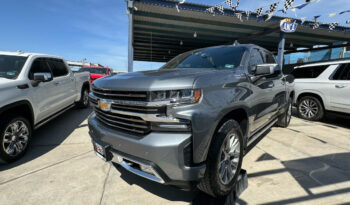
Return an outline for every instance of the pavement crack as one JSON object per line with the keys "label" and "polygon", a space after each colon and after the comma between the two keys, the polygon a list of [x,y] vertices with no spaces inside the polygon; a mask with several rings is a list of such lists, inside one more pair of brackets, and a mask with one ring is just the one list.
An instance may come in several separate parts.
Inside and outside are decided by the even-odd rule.
{"label": "pavement crack", "polygon": [[107,180],[109,177],[110,172],[111,168],[111,164],[109,162],[109,166],[108,171],[105,178],[102,191],[99,204],[100,205],[102,204],[103,198],[105,192],[105,188],[106,186]]}
{"label": "pavement crack", "polygon": [[67,159],[59,161],[59,162],[52,164],[47,166],[30,172],[17,177],[11,179],[0,183],[0,185],[4,185],[5,184],[16,180],[27,176],[38,172],[46,169],[57,165],[73,159],[84,155],[93,151],[89,151],[87,152],[86,152],[79,154]]}

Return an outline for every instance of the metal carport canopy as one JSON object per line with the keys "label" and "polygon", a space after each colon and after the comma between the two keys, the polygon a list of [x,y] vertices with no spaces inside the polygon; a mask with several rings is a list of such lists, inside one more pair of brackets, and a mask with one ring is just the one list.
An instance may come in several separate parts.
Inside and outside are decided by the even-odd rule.
{"label": "metal carport canopy", "polygon": [[[127,0],[129,11],[129,37],[131,41],[129,47],[129,60],[159,62],[166,62],[177,55],[190,50],[211,46],[227,44],[232,44],[236,39],[240,43],[252,43],[263,47],[271,51],[277,51],[280,40],[280,22],[284,17],[273,16],[269,21],[262,20],[257,22],[257,14],[252,12],[248,21],[244,11],[237,11],[242,13],[242,21],[235,17],[234,12],[229,9],[225,9],[223,14],[216,10],[214,15],[205,11],[210,6],[189,3],[179,4],[179,13],[176,8],[177,1],[163,0]],[[312,22],[307,21],[300,25],[302,21],[297,19],[298,27],[295,33],[286,33],[285,37],[286,45],[285,50],[292,50],[298,47],[311,48],[315,45],[331,45],[335,42],[346,42],[350,41],[350,36],[344,32],[345,27],[338,26],[332,31],[329,30],[329,26],[322,23],[319,29],[311,29]],[[197,37],[194,37],[194,33],[197,33]],[[292,43],[293,47],[288,46]]]}

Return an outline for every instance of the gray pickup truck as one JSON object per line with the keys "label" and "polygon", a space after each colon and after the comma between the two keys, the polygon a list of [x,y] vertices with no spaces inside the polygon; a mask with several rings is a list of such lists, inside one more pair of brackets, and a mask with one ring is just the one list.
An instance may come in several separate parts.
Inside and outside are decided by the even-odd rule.
{"label": "gray pickup truck", "polygon": [[115,162],[131,172],[156,182],[186,188],[191,187],[195,184],[201,190],[215,197],[226,195],[232,188],[239,174],[243,158],[254,141],[272,126],[288,127],[291,119],[291,111],[294,94],[293,81],[283,74],[274,57],[269,51],[254,45],[231,45],[206,48],[184,53],[174,58],[158,70],[128,73],[97,80],[93,83],[90,95],[90,100],[94,105],[94,112],[89,119],[89,129],[96,154],[106,161]]}

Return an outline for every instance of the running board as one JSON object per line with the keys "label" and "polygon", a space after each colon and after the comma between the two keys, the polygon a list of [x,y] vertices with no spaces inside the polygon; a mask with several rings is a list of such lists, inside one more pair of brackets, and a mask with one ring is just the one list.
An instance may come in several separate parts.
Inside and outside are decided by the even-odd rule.
{"label": "running board", "polygon": [[34,129],[37,129],[50,121],[55,118],[62,114],[68,110],[75,106],[75,104],[73,104],[69,106],[56,113],[49,117],[43,120],[37,124],[35,125]]}
{"label": "running board", "polygon": [[[260,130],[252,136],[249,140],[247,144],[247,147],[249,147],[252,143],[256,141],[256,139],[260,137],[263,134],[269,129],[275,125],[275,124],[278,120],[279,119],[275,119],[262,129]],[[249,148],[248,149],[249,151]]]}

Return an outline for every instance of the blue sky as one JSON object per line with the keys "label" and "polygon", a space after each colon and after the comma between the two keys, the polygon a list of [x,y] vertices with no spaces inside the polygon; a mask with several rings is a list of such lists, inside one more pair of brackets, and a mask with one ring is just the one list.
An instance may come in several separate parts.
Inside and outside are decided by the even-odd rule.
{"label": "blue sky", "polygon": [[[128,25],[126,11],[126,4],[124,0],[2,0],[0,8],[0,23],[1,27],[0,50],[11,51],[15,51],[20,50],[28,52],[35,52],[46,53],[61,56],[68,60],[75,60],[79,61],[85,58],[90,62],[98,63],[123,71],[127,71],[127,29]],[[344,25],[345,21],[350,19],[350,13],[330,18],[327,14],[335,12],[339,13],[344,10],[350,10],[350,5],[349,0],[321,0],[320,2],[311,4],[303,9],[296,12],[298,18],[305,17],[311,19],[316,15],[322,15],[318,20],[325,23],[336,22],[340,22]],[[266,6],[279,0],[242,0],[238,9],[255,11],[259,6]],[[160,64],[156,63],[135,62],[135,70],[146,70],[159,68]],[[223,1],[213,0],[188,0],[188,2],[199,3],[210,5],[214,5]],[[278,15],[291,17],[295,17],[295,12],[289,12],[285,15],[278,13]],[[302,4],[305,0],[295,0],[294,5]],[[279,9],[283,6],[280,2]]]}

